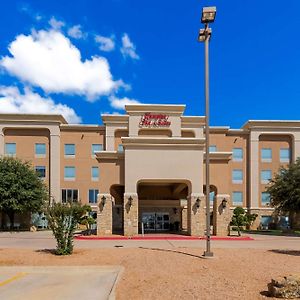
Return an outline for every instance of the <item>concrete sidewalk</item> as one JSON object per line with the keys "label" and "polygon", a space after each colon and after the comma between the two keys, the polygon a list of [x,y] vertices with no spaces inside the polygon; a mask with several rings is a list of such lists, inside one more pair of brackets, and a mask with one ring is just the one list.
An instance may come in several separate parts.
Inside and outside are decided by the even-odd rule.
{"label": "concrete sidewalk", "polygon": [[69,300],[78,299],[94,300],[115,299],[114,291],[118,278],[123,268],[118,266],[92,267],[87,266],[57,267],[46,266],[36,267],[23,267],[16,266],[12,267],[0,267],[0,299],[19,300],[33,300],[37,299],[50,300]]}

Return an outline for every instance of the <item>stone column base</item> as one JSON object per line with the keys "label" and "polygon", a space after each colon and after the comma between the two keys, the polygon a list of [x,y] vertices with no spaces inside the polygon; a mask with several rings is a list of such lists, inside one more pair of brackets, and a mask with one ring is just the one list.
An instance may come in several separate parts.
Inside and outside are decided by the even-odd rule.
{"label": "stone column base", "polygon": [[138,194],[136,193],[125,193],[124,196],[124,235],[127,236],[131,236],[138,235]]}
{"label": "stone column base", "polygon": [[204,194],[198,194],[192,193],[188,198],[188,233],[192,236],[204,236],[205,227],[206,221],[206,216],[204,208],[205,204],[205,198]]}
{"label": "stone column base", "polygon": [[98,194],[97,199],[98,206],[97,221],[97,235],[111,235],[112,233],[112,205],[113,197],[109,194]]}
{"label": "stone column base", "polygon": [[213,210],[213,234],[219,236],[228,236],[230,232],[229,231],[229,227],[232,217],[232,212],[230,208],[231,204],[230,197],[228,194],[217,194],[214,201]]}

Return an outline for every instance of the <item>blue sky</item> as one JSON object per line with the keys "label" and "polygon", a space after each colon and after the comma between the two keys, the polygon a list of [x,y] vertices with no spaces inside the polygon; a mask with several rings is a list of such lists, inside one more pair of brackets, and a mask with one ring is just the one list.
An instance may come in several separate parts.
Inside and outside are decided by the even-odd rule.
{"label": "blue sky", "polygon": [[71,122],[100,123],[100,113],[124,113],[123,103],[187,104],[185,115],[204,115],[204,46],[197,42],[197,32],[202,26],[200,22],[201,10],[203,6],[217,5],[217,14],[213,29],[213,36],[210,44],[211,100],[211,125],[227,125],[238,129],[247,119],[299,119],[300,73],[300,19],[298,15],[300,8],[300,1],[219,0],[211,1],[154,0],[150,1],[130,0],[68,0],[60,1],[3,1],[0,22],[0,112],[25,113],[62,113]]}

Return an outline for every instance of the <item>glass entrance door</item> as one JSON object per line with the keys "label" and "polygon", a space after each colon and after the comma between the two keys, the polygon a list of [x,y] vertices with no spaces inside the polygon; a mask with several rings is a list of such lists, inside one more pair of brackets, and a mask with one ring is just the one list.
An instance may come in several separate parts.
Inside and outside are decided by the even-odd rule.
{"label": "glass entrance door", "polygon": [[142,221],[144,225],[144,230],[151,231],[166,231],[170,229],[170,226],[169,213],[162,213],[148,212],[146,213],[142,213]]}

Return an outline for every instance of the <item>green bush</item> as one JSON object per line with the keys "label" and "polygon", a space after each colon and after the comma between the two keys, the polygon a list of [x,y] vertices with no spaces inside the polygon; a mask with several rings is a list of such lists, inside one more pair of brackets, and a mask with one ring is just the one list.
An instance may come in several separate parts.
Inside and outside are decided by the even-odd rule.
{"label": "green bush", "polygon": [[245,226],[250,225],[254,222],[257,217],[257,214],[247,214],[245,210],[241,207],[236,207],[233,212],[232,220],[231,221],[230,225],[235,226],[236,226],[238,233],[239,237],[241,235],[240,231],[242,226]]}
{"label": "green bush", "polygon": [[54,203],[51,205],[47,205],[45,209],[45,214],[47,218],[49,227],[52,231],[55,238],[57,242],[56,255],[67,255],[72,254],[73,250],[74,233],[79,222],[82,216],[92,209],[87,205],[82,205],[79,203],[65,203],[67,204],[59,203]]}

